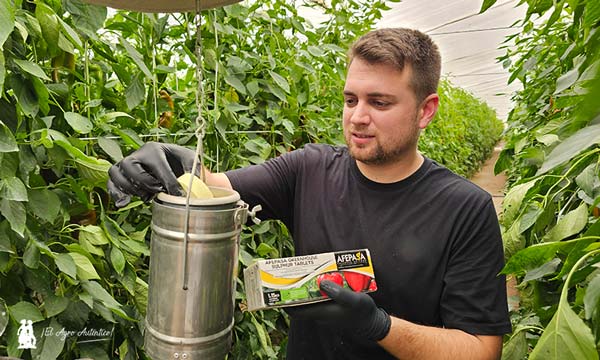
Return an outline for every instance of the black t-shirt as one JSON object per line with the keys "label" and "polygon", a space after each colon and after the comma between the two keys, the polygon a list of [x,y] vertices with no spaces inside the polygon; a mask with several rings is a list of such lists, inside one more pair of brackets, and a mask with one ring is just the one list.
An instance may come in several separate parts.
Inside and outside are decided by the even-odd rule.
{"label": "black t-shirt", "polygon": [[[345,147],[322,145],[307,145],[302,149],[293,151],[261,164],[226,172],[233,187],[250,206],[261,204],[263,209],[258,215],[262,219],[281,219],[292,233],[297,255],[363,248],[370,250],[378,287],[377,291],[370,294],[377,304],[391,315],[422,325],[460,329],[471,334],[486,335],[502,335],[511,331],[506,297],[505,278],[498,275],[504,263],[501,235],[491,196],[474,184],[427,158],[416,172],[404,180],[389,184],[376,183],[363,176]],[[288,342],[288,359],[392,359],[391,355],[376,344],[309,321],[292,320]]]}

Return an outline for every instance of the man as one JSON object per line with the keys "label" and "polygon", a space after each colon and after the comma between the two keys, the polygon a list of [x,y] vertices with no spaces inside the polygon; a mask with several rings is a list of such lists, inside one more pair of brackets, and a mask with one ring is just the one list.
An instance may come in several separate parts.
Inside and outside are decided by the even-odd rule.
{"label": "man", "polygon": [[[261,218],[281,219],[292,232],[297,255],[361,248],[370,248],[379,290],[370,294],[356,293],[325,281],[320,286],[334,301],[288,309],[291,319],[287,359],[498,359],[501,353],[502,335],[512,331],[508,317],[504,278],[497,275],[503,266],[503,251],[498,223],[490,195],[419,153],[416,149],[420,131],[428,125],[437,111],[439,98],[436,92],[440,74],[440,57],[436,45],[424,34],[410,29],[381,29],[366,34],[351,47],[344,93],[343,127],[347,147],[311,144],[261,164],[222,173],[207,174],[209,185],[235,189],[250,206],[262,204]],[[149,143],[110,169],[109,191],[120,207],[128,202],[128,193],[148,198],[158,191],[180,193],[175,177],[190,169],[195,155],[191,150],[167,144]]]}

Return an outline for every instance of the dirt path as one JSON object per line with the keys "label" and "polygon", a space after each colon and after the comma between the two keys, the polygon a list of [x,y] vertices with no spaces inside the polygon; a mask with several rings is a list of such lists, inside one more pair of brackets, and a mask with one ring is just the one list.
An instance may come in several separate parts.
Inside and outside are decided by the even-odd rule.
{"label": "dirt path", "polygon": [[[497,214],[501,213],[506,184],[506,177],[504,173],[494,175],[494,166],[503,147],[503,143],[498,143],[495,148],[492,155],[484,164],[479,172],[474,175],[470,180],[488,192],[492,195]],[[508,305],[510,310],[516,310],[519,306],[519,295],[514,278],[509,277],[507,280]]]}
{"label": "dirt path", "polygon": [[503,147],[503,143],[499,143],[494,149],[492,156],[486,161],[480,171],[473,176],[471,180],[492,195],[497,214],[501,213],[501,204],[504,197],[504,193],[506,184],[506,176],[502,173],[494,176],[494,166]]}

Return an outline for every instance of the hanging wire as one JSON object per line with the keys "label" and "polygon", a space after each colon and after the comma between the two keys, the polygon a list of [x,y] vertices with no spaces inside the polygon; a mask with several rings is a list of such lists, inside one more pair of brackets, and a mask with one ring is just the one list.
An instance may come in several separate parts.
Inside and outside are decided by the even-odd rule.
{"label": "hanging wire", "polygon": [[197,109],[196,128],[195,132],[197,139],[196,155],[193,162],[190,179],[188,185],[188,190],[186,195],[185,210],[184,239],[183,278],[183,290],[187,290],[189,277],[188,268],[188,254],[189,232],[190,208],[191,189],[198,164],[200,161],[200,178],[205,182],[205,172],[203,167],[204,157],[203,140],[205,133],[205,128],[206,124],[203,115],[204,93],[203,88],[202,65],[202,41],[201,34],[202,20],[200,0],[196,0],[195,19],[196,27],[196,39],[195,43],[196,61],[196,67],[197,87],[195,97]]}
{"label": "hanging wire", "polygon": [[[156,54],[156,50],[157,44],[153,44],[154,34],[154,26],[152,26],[153,20],[148,15],[149,23],[151,24],[150,39],[150,44],[154,45],[151,47],[152,63],[152,71],[153,75],[152,79],[153,93],[153,101],[155,121],[155,126],[157,129],[160,125],[160,116],[158,113],[158,90],[157,85],[158,81],[157,77]],[[142,16],[142,22],[147,15],[143,13]],[[160,137],[156,136],[156,141],[158,141]]]}
{"label": "hanging wire", "polygon": [[[216,53],[215,70],[214,90],[213,113],[214,111],[213,124],[215,129],[217,128],[216,126],[218,119],[218,91],[219,63],[220,65],[219,56],[219,42],[217,24],[217,11],[215,8],[213,11],[213,22],[215,38],[215,55]],[[219,172],[220,157],[219,159],[220,152],[219,141],[216,142],[216,143],[216,172]]]}

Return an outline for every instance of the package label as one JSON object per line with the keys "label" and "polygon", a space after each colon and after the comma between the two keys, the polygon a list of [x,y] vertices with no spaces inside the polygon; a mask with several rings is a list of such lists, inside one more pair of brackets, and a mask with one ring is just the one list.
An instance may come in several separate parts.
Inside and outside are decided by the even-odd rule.
{"label": "package label", "polygon": [[369,249],[360,249],[284,258],[259,260],[244,270],[244,278],[248,307],[250,311],[272,307],[290,306],[300,304],[328,300],[327,295],[319,291],[319,283],[324,280],[329,280],[358,292],[369,292],[377,290]]}

